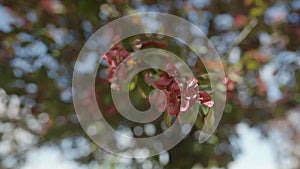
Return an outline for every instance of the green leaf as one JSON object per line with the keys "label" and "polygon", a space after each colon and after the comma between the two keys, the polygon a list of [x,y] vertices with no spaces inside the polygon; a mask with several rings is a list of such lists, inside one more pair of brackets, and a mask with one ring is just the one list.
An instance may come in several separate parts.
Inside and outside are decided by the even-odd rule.
{"label": "green leaf", "polygon": [[219,142],[219,138],[215,135],[212,135],[207,142],[211,144],[217,144]]}
{"label": "green leaf", "polygon": [[195,124],[198,129],[202,129],[204,122],[204,120],[203,116],[199,111],[199,115],[198,113],[195,123]]}
{"label": "green leaf", "polygon": [[201,89],[204,89],[212,87],[211,86],[207,84],[201,84],[199,85]]}
{"label": "green leaf", "polygon": [[247,64],[246,63],[247,69],[251,70],[255,70],[258,69],[259,65],[256,61],[252,60],[249,60]]}
{"label": "green leaf", "polygon": [[129,86],[129,91],[131,91],[135,89],[136,85],[135,81],[134,83],[133,81]]}
{"label": "green leaf", "polygon": [[262,0],[255,0],[255,2],[256,6],[263,7],[267,6],[266,5],[266,3]]}
{"label": "green leaf", "polygon": [[167,128],[169,128],[171,125],[172,116],[167,112],[165,110],[164,115],[164,122]]}
{"label": "green leaf", "polygon": [[197,77],[204,79],[209,79],[209,74],[207,73],[205,74],[200,75]]}
{"label": "green leaf", "polygon": [[250,16],[252,17],[256,17],[261,16],[264,12],[264,8],[258,7],[254,7],[256,8],[252,8],[250,11]]}
{"label": "green leaf", "polygon": [[205,106],[201,105],[200,105],[202,112],[204,116],[207,116],[210,110],[211,109]]}

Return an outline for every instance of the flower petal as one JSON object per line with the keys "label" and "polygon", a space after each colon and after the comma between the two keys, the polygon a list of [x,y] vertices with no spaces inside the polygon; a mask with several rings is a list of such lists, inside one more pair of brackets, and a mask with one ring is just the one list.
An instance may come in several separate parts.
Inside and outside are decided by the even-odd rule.
{"label": "flower petal", "polygon": [[208,102],[203,102],[202,104],[207,107],[211,108],[214,104],[214,102],[212,101],[206,101]]}

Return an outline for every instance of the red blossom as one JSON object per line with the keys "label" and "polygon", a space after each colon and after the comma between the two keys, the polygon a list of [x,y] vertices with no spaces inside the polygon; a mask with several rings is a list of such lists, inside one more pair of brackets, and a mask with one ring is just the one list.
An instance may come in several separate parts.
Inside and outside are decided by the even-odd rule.
{"label": "red blossom", "polygon": [[144,81],[150,86],[152,86],[154,82],[153,74],[148,72],[143,74],[144,77]]}
{"label": "red blossom", "polygon": [[[214,103],[208,93],[201,91],[199,94],[199,89],[198,80],[194,78],[187,78],[187,80],[184,84],[178,77],[178,71],[174,64],[166,64],[166,72],[159,73],[159,78],[155,81],[151,74],[145,74],[144,77],[145,82],[150,86],[152,86],[157,89],[161,90],[161,92],[156,92],[150,96],[150,100],[160,112],[167,111],[170,115],[179,116],[180,111],[185,112],[189,111],[195,104],[200,103],[207,107],[212,107]],[[108,66],[108,81],[111,82],[114,80],[112,78],[117,68],[119,65],[118,78],[125,79],[128,71],[126,65],[123,65],[121,62],[131,54],[121,45],[116,45],[107,52],[102,58],[107,62]],[[120,87],[116,84],[110,84],[114,89],[118,89]]]}
{"label": "red blossom", "polygon": [[153,92],[150,96],[149,101],[152,103],[154,103],[154,105],[159,112],[163,112],[166,108],[166,98],[164,92],[158,91]]}
{"label": "red blossom", "polygon": [[180,100],[181,96],[180,95],[180,90],[179,86],[176,81],[175,78],[178,74],[177,75],[177,70],[175,66],[171,64],[167,64],[166,67],[166,71],[170,73],[162,72],[157,80],[153,82],[152,86],[157,89],[162,90],[166,96],[167,102],[165,110],[171,115],[175,115],[176,116],[179,114],[180,110],[181,101]]}
{"label": "red blossom", "polygon": [[182,111],[187,111],[193,106],[194,106],[199,99],[198,90],[199,92],[198,80],[194,78],[191,78],[187,80],[187,82],[186,86],[183,90],[182,95],[182,105],[180,109]]}
{"label": "red blossom", "polygon": [[110,66],[114,68],[115,68],[126,58],[131,54],[122,46],[120,45],[116,45],[108,51],[103,57],[103,58],[108,64]]}
{"label": "red blossom", "polygon": [[120,45],[116,45],[108,51],[103,57],[103,58],[107,63],[109,67],[108,70],[108,78],[107,78],[110,83],[112,80],[112,78],[119,64],[131,54],[122,46]]}
{"label": "red blossom", "polygon": [[168,91],[164,91],[167,97],[167,101],[166,110],[170,115],[177,116],[179,114],[180,110],[180,106],[181,104],[180,99],[180,95],[177,94],[179,93],[173,93]]}
{"label": "red blossom", "polygon": [[110,82],[112,82],[112,79],[114,74],[116,70],[115,68],[108,68],[108,73],[107,80]]}
{"label": "red blossom", "polygon": [[234,19],[234,25],[237,27],[241,27],[246,25],[248,21],[248,20],[247,16],[239,14],[240,15],[235,16]]}
{"label": "red blossom", "polygon": [[222,81],[223,83],[226,87],[228,91],[233,91],[235,87],[235,82],[230,79],[229,77],[225,76],[224,80]]}
{"label": "red blossom", "polygon": [[199,99],[202,104],[207,107],[211,107],[215,104],[214,103],[211,99],[210,94],[207,93],[203,91],[200,91],[199,94],[200,99],[199,97]]}
{"label": "red blossom", "polygon": [[[162,90],[166,96],[167,101],[165,109],[170,115],[178,116],[178,115],[180,111],[185,112],[189,111],[196,103],[200,103],[207,107],[212,107],[214,103],[211,99],[210,95],[209,94],[205,92],[200,92],[199,94],[199,89],[198,80],[194,78],[188,78],[187,82],[183,83],[177,79],[177,80],[174,79],[178,76],[178,72],[175,66],[171,64],[167,64],[166,69],[168,73],[164,72],[160,74],[160,76],[157,80],[152,83],[152,85],[154,88]],[[161,111],[161,106],[156,108],[159,110],[160,109]]]}
{"label": "red blossom", "polygon": [[40,0],[41,5],[44,10],[50,14],[57,14],[64,13],[66,9],[65,8],[61,2],[60,1],[52,0]]}
{"label": "red blossom", "polygon": [[178,71],[175,66],[175,65],[169,63],[169,64],[166,65],[166,70],[169,74],[169,75],[173,77],[178,76]]}
{"label": "red blossom", "polygon": [[166,73],[165,72],[161,74],[158,80],[154,81],[153,85],[152,83],[153,87],[154,87],[161,90],[168,89],[169,89],[172,83],[174,83],[174,79]]}

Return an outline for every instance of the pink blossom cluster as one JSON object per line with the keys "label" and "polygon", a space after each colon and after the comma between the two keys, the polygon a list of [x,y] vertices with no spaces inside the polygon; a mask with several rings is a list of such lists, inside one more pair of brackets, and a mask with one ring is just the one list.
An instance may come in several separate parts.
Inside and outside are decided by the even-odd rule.
{"label": "pink blossom cluster", "polygon": [[107,78],[109,82],[112,82],[112,78],[119,64],[131,54],[122,46],[120,45],[114,45],[105,55],[104,53],[103,59],[107,62],[108,66],[108,76]]}
{"label": "pink blossom cluster", "polygon": [[[207,107],[212,107],[214,103],[211,98],[209,94],[203,91],[199,91],[198,79],[192,78],[186,78],[186,82],[182,82],[178,77],[179,76],[178,71],[174,65],[170,63],[166,65],[166,72],[161,72],[158,79],[149,78],[149,76],[145,76],[145,81],[148,85],[160,90],[164,92],[153,95],[157,98],[151,98],[149,99],[154,100],[156,108],[161,112],[166,111],[171,115],[176,116],[181,112],[186,112],[190,110],[195,104],[199,103]],[[112,83],[112,78],[119,64],[126,58],[131,54],[121,45],[116,45],[107,52],[102,58],[107,62],[108,66],[108,75],[107,80]],[[165,94],[166,97],[163,97],[162,94]]]}
{"label": "pink blossom cluster", "polygon": [[[179,111],[185,112],[189,111],[195,104],[200,103],[207,107],[212,107],[214,103],[211,99],[210,95],[203,91],[199,91],[198,79],[192,78],[187,78],[186,82],[182,82],[178,77],[178,72],[176,68],[173,64],[166,64],[166,71],[170,73],[163,72],[158,76],[160,77],[150,85],[157,89],[162,90],[166,96],[167,102],[165,107],[165,111],[166,111],[171,115],[177,116],[181,112]],[[162,109],[163,104],[156,104],[158,110]],[[159,99],[165,99],[162,97],[158,97],[156,101],[159,103],[164,103]]]}

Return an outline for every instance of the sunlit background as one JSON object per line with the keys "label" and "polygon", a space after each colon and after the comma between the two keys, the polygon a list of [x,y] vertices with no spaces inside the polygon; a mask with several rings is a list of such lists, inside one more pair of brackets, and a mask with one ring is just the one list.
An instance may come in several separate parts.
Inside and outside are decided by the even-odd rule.
{"label": "sunlit background", "polygon": [[[36,1],[0,0],[0,7],[0,169],[107,169],[140,168],[144,169],[161,168],[200,169],[204,168],[215,169],[221,168],[236,169],[300,169],[300,163],[300,75],[300,0],[194,0],[184,1],[132,0],[89,1],[83,0],[40,0]],[[227,102],[221,122],[215,134],[206,143],[198,144],[192,133],[172,150],[151,158],[141,159],[122,158],[103,151],[91,141],[81,128],[74,110],[72,102],[71,83],[73,67],[80,50],[88,38],[98,29],[107,23],[124,15],[148,11],[153,11],[169,13],[186,19],[201,29],[210,39],[224,62],[224,67],[229,79],[228,85]],[[136,134],[143,133],[151,137],[155,131],[155,126],[150,124],[131,130],[119,124],[118,130]],[[108,118],[114,120],[115,114],[107,114]],[[99,92],[99,97],[106,98],[105,94]],[[191,64],[196,61],[187,59]]]}

